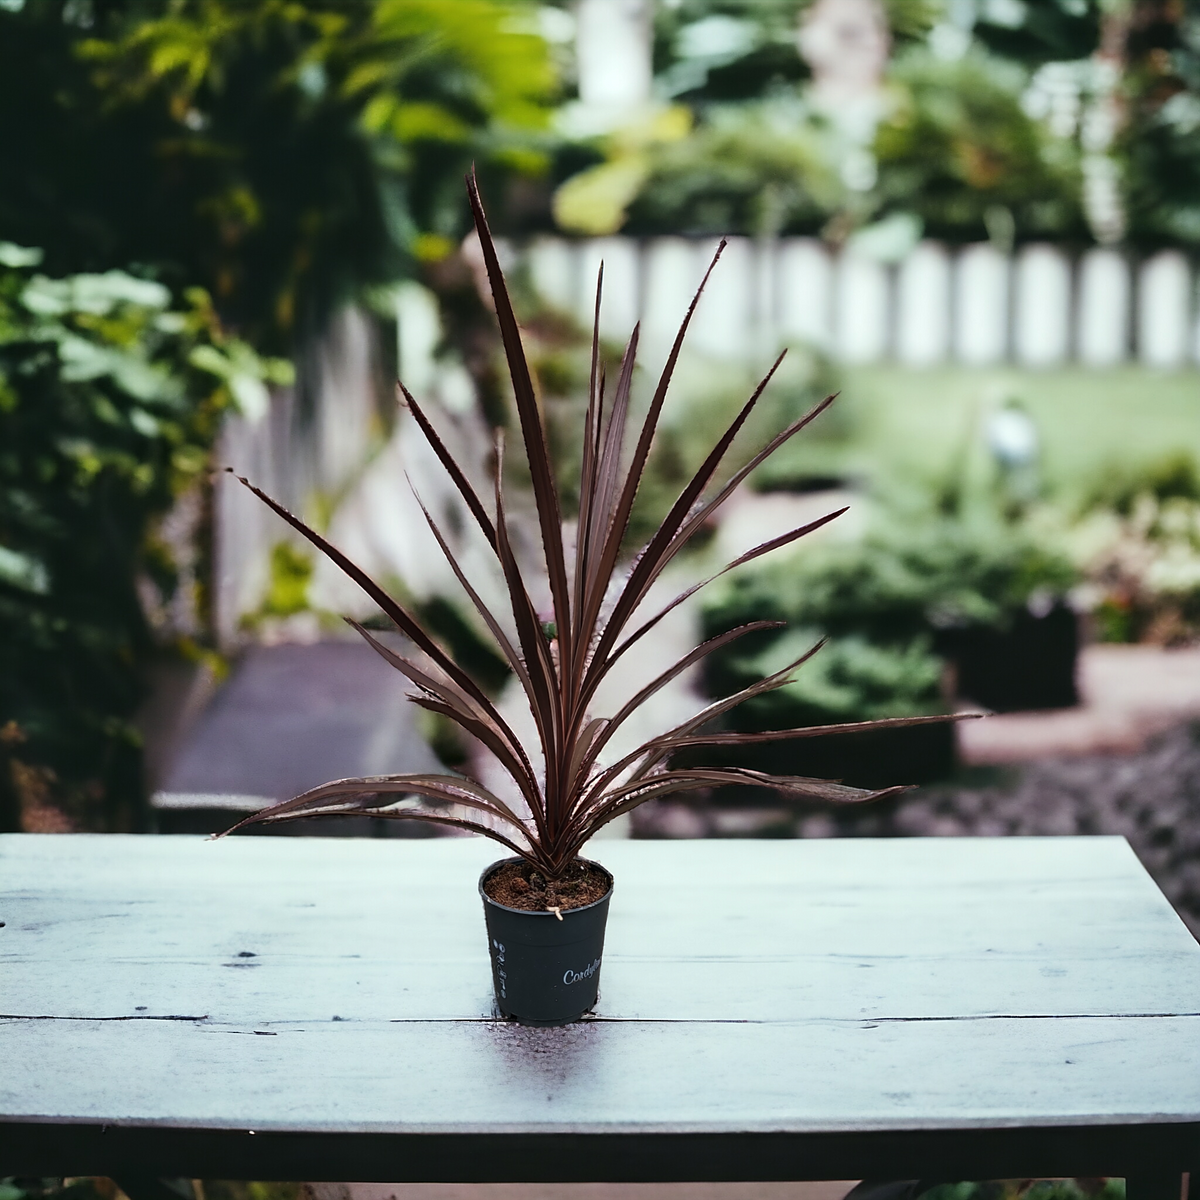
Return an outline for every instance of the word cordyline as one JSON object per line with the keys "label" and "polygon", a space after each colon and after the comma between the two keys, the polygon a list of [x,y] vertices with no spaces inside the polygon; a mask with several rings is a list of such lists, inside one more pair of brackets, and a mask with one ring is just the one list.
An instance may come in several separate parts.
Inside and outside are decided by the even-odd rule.
{"label": "word cordyline", "polygon": [[545,428],[515,316],[473,176],[467,192],[484,256],[530,472],[552,607],[552,621],[539,614],[513,550],[503,494],[503,440],[496,438],[493,508],[486,506],[416,400],[400,385],[408,409],[483,534],[503,574],[512,621],[491,611],[470,583],[434,518],[421,506],[440,549],[524,692],[537,730],[537,747],[527,747],[480,685],[404,607],[319,534],[243,478],[247,486],[358,584],[424,657],[399,653],[350,620],[360,635],[415,686],[414,703],[453,722],[488,749],[511,777],[521,801],[503,799],[475,780],[458,775],[425,773],[336,780],[263,810],[232,827],[350,813],[422,821],[468,830],[495,839],[552,879],[559,877],[598,828],[650,799],[727,784],[759,786],[794,796],[843,803],[875,799],[902,789],[866,791],[819,779],[772,775],[737,767],[671,767],[678,752],[946,719],[910,718],[749,734],[707,731],[738,703],[785,685],[817,646],[782,670],[728,697],[608,763],[603,756],[612,738],[652,696],[704,657],[736,639],[779,623],[758,620],[700,644],[605,717],[590,713],[599,687],[615,666],[675,608],[716,576],[789,544],[840,516],[843,508],[755,547],[632,628],[647,595],[664,570],[754,469],[829,406],[831,396],[783,430],[705,498],[727,453],[783,358],[782,354],[681,493],[643,550],[622,568],[621,551],[668,387],[689,322],[720,253],[720,249],[689,306],[628,456],[626,440],[638,331],[635,327],[624,352],[611,402],[606,403],[598,335],[602,277],[598,281],[574,553],[564,535],[562,507]]}

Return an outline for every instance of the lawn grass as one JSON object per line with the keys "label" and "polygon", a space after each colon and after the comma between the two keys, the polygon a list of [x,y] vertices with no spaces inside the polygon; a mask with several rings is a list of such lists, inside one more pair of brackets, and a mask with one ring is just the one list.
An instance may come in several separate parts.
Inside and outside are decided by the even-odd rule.
{"label": "lawn grass", "polygon": [[[782,448],[755,476],[756,485],[769,491],[839,477],[870,486],[943,483],[964,477],[975,482],[993,478],[995,468],[985,444],[984,429],[988,415],[1011,398],[1020,401],[1035,422],[1041,441],[1040,475],[1044,494],[1070,505],[1118,479],[1124,481],[1171,456],[1186,454],[1200,467],[1200,370],[1158,371],[1134,365],[1103,370],[1069,367],[1051,370],[946,366],[923,369],[887,365],[828,367],[802,352],[790,356],[735,444],[732,460],[742,459],[831,389],[840,391],[838,401],[807,430]],[[665,437],[677,470],[665,474],[653,510],[676,492],[685,470],[694,470],[743,403],[757,380],[747,366],[707,361],[698,356],[681,360],[664,415]],[[649,375],[641,380],[641,392],[648,392]]]}
{"label": "lawn grass", "polygon": [[978,465],[985,461],[981,428],[987,413],[1010,397],[1019,399],[1035,421],[1042,439],[1044,479],[1052,492],[1074,497],[1093,488],[1106,473],[1125,473],[1183,451],[1200,464],[1200,371],[1160,372],[1133,366],[1105,370],[1072,368],[1042,371],[948,367],[925,369],[876,366],[845,368],[842,372],[842,398],[850,414],[852,435],[842,450],[845,468],[868,477],[939,478],[963,462],[964,447],[971,446],[969,460]]}

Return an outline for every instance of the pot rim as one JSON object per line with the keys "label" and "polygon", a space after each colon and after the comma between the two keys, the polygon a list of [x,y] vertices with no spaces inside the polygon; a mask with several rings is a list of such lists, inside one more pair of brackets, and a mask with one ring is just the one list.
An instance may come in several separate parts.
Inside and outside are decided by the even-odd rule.
{"label": "pot rim", "polygon": [[579,860],[602,871],[609,879],[609,887],[603,896],[585,905],[563,911],[560,917],[552,912],[513,908],[496,901],[485,892],[484,887],[485,880],[496,870],[507,863],[528,861],[519,856],[515,855],[493,862],[482,871],[477,884],[478,890],[485,904],[490,905],[501,911],[512,913],[525,917],[565,920],[577,913],[583,913],[608,901],[611,897],[615,888],[615,878],[611,872],[600,863],[579,856]]}

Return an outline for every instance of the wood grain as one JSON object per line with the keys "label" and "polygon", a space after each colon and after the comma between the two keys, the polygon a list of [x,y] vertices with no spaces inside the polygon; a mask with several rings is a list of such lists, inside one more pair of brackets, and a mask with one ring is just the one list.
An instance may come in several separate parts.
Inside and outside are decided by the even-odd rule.
{"label": "wood grain", "polygon": [[[201,839],[10,835],[0,839],[0,1154],[91,1155],[97,1128],[136,1129],[142,1156],[188,1134],[233,1166],[298,1132],[326,1143],[329,1170],[344,1139],[378,1148],[378,1174],[324,1175],[310,1162],[304,1178],[844,1178],[872,1173],[845,1161],[846,1139],[896,1169],[918,1143],[935,1156],[989,1137],[1032,1173],[1125,1173],[1093,1159],[1147,1154],[1171,1170],[1200,1159],[1200,950],[1120,838],[769,842],[597,843],[593,852],[617,877],[596,1019],[561,1030],[525,1030],[494,1020],[476,876],[496,853],[476,840]],[[543,1176],[514,1149],[523,1140],[581,1138],[610,1148],[556,1158],[558,1175]],[[454,1154],[422,1158],[412,1143],[477,1148],[502,1134],[515,1162],[488,1169]],[[688,1175],[703,1159],[683,1138],[729,1147],[724,1175]],[[781,1161],[745,1139],[784,1137],[791,1149]]]}

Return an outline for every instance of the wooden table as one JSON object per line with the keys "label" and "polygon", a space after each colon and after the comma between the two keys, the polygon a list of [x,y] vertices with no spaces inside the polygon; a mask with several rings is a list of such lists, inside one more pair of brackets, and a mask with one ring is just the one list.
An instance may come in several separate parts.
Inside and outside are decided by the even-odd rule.
{"label": "wooden table", "polygon": [[470,838],[427,841],[13,835],[0,838],[0,1172],[375,1181],[601,1181],[1128,1176],[1135,1200],[1179,1200],[1180,1173],[1200,1162],[1200,950],[1120,838],[665,842],[604,842],[593,850],[617,875],[597,1017],[563,1029],[522,1029],[494,1019],[476,874],[495,852]]}

